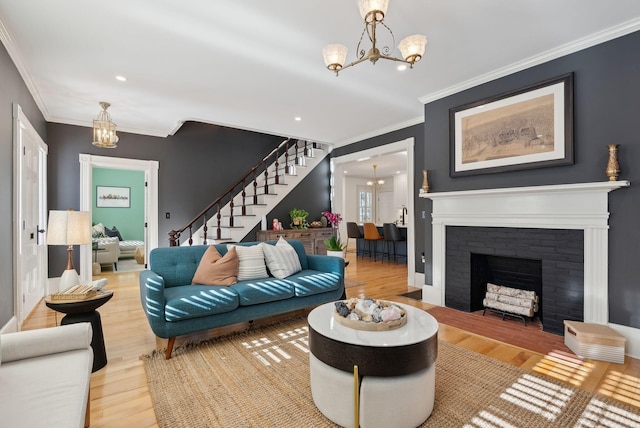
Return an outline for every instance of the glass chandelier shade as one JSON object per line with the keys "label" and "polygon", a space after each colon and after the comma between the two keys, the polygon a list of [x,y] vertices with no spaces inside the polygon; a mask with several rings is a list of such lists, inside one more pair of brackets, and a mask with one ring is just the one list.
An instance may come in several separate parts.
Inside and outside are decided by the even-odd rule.
{"label": "glass chandelier shade", "polygon": [[417,34],[417,35],[408,36],[399,42],[398,47],[401,53],[403,59],[411,63],[419,61],[424,53],[427,42],[426,36]]}
{"label": "glass chandelier shade", "polygon": [[116,133],[116,124],[112,122],[111,118],[106,109],[111,105],[106,102],[100,102],[100,105],[103,109],[93,121],[93,145],[102,148],[116,148],[119,138]]}
{"label": "glass chandelier shade", "polygon": [[333,71],[341,70],[343,64],[346,62],[347,50],[348,50],[346,46],[339,44],[332,44],[324,47],[323,50],[323,57],[327,68]]}
{"label": "glass chandelier shade", "polygon": [[388,8],[389,0],[358,0],[358,5],[361,16],[366,23],[369,23],[374,21],[379,22],[383,20]]}
{"label": "glass chandelier shade", "polygon": [[[384,22],[384,18],[387,12],[389,0],[357,0],[358,7],[365,26],[356,50],[358,58],[354,61],[346,65],[347,47],[340,44],[331,44],[323,48],[322,53],[326,67],[338,75],[341,70],[355,65],[367,60],[375,64],[378,59],[384,59],[409,64],[411,69],[414,63],[420,60],[424,54],[427,41],[426,37],[422,35],[415,35],[407,37],[399,43],[398,48],[402,56],[401,58],[391,56],[395,43],[395,38],[392,31]],[[381,34],[386,36],[393,42],[388,45],[378,40],[377,30],[384,30]],[[367,49],[366,44],[371,44]]]}

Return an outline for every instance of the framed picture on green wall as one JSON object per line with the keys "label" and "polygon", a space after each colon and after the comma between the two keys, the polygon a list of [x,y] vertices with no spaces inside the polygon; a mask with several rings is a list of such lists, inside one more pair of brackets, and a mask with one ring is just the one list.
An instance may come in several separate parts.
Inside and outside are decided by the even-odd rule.
{"label": "framed picture on green wall", "polygon": [[120,187],[100,186],[96,186],[96,206],[108,208],[110,207],[119,208],[130,208],[130,187]]}

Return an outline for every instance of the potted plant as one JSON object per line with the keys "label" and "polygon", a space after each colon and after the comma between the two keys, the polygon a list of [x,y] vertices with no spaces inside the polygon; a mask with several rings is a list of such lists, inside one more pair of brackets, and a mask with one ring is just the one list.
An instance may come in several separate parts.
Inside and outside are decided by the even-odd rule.
{"label": "potted plant", "polygon": [[331,225],[335,233],[328,239],[323,241],[327,248],[327,255],[344,258],[344,252],[346,245],[341,242],[339,232],[339,225],[342,220],[341,214],[326,211],[321,213],[328,221]]}
{"label": "potted plant", "polygon": [[333,234],[330,238],[323,241],[327,249],[327,255],[337,257],[344,258],[344,250],[347,246],[340,241],[340,239]]}
{"label": "potted plant", "polygon": [[292,222],[289,226],[293,229],[308,229],[309,225],[306,220],[309,214],[306,210],[293,208],[289,213]]}

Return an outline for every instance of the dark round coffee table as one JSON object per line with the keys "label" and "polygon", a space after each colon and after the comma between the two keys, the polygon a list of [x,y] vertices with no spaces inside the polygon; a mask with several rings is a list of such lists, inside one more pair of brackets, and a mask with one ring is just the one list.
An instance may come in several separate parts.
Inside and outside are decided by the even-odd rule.
{"label": "dark round coffee table", "polygon": [[113,290],[100,290],[94,296],[81,300],[53,300],[50,295],[45,298],[45,302],[46,306],[58,312],[66,314],[62,319],[60,324],[64,325],[76,323],[87,322],[91,323],[93,334],[91,344],[94,355],[92,372],[99,370],[107,364],[107,358],[100,316],[96,309],[100,307],[113,297]]}

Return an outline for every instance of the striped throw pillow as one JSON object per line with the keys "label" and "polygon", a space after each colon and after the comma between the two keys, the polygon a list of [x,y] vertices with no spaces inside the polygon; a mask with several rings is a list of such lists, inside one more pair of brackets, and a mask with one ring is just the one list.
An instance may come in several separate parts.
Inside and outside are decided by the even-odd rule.
{"label": "striped throw pillow", "polygon": [[281,237],[275,246],[264,243],[260,244],[262,247],[267,265],[272,275],[278,279],[282,279],[302,270],[298,255],[293,247]]}
{"label": "striped throw pillow", "polygon": [[239,266],[237,278],[238,281],[266,278],[269,276],[267,272],[262,248],[260,245],[246,246],[232,245],[231,244],[227,245],[227,249],[235,248],[239,259]]}

